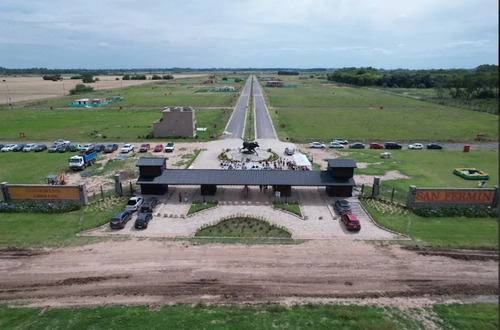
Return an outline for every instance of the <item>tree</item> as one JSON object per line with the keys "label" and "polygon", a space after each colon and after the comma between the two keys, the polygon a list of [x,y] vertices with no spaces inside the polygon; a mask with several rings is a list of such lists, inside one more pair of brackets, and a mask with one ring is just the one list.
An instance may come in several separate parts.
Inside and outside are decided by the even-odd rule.
{"label": "tree", "polygon": [[89,72],[83,72],[85,73],[81,73],[82,78],[82,82],[87,83],[93,83],[95,82],[93,73]]}
{"label": "tree", "polygon": [[163,78],[165,80],[169,80],[174,79],[174,76],[172,75],[164,75]]}
{"label": "tree", "polygon": [[77,84],[74,88],[69,91],[69,94],[72,95],[87,93],[91,92],[95,89],[93,87],[87,86],[83,84]]}

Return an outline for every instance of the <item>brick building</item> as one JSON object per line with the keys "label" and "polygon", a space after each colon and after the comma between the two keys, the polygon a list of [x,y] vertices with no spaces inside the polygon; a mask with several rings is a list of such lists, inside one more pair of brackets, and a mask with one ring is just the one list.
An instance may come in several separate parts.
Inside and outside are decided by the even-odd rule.
{"label": "brick building", "polygon": [[196,126],[195,113],[193,107],[166,107],[162,112],[162,118],[161,118],[153,123],[153,131],[155,137],[194,137],[196,134]]}

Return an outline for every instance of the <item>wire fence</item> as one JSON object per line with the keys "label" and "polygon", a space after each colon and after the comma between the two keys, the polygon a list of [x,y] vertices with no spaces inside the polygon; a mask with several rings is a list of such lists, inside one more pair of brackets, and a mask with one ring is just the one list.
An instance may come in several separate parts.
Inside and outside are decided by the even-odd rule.
{"label": "wire fence", "polygon": [[381,200],[387,202],[400,204],[403,206],[407,206],[408,196],[408,190],[405,190],[381,183],[379,186],[378,193],[374,193],[374,189],[373,185],[362,185],[360,193],[362,197],[370,197]]}

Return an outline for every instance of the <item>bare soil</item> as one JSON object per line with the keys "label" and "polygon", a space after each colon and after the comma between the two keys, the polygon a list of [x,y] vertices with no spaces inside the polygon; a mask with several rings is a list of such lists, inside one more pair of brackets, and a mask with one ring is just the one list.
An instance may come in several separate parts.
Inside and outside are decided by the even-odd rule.
{"label": "bare soil", "polygon": [[493,296],[498,294],[498,261],[459,260],[443,256],[424,255],[389,244],[349,240],[315,240],[297,245],[272,245],[214,244],[200,245],[195,243],[148,239],[131,239],[123,242],[108,241],[83,247],[37,251],[4,249],[0,251],[0,302],[38,307],[49,306],[53,307],[90,306],[113,304],[142,305],[162,305],[178,303],[231,303],[242,304],[273,301],[282,303],[356,298],[364,303],[390,297],[399,305],[402,298],[409,299],[423,298],[439,300],[458,299],[479,295]]}
{"label": "bare soil", "polygon": [[[41,76],[27,76],[23,77],[5,76],[0,76],[0,104],[14,103],[24,101],[30,101],[69,95],[69,90],[74,88],[78,84],[82,84],[81,79],[70,79],[66,77],[61,81],[49,81],[43,80]],[[118,89],[153,82],[147,74],[148,80],[122,80],[122,76],[97,76],[94,78],[99,78],[99,82],[87,84],[97,90]],[[182,78],[207,75],[205,74],[200,74],[186,75],[178,74],[173,77],[178,79]]]}

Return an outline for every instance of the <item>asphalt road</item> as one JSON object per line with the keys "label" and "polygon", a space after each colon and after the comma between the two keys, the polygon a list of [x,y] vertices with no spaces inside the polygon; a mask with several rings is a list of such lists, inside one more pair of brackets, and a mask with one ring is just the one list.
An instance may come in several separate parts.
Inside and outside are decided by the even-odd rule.
{"label": "asphalt road", "polygon": [[269,113],[264,100],[260,86],[256,78],[254,76],[253,81],[254,107],[255,113],[255,123],[256,139],[278,139],[272,122],[270,118]]}
{"label": "asphalt road", "polygon": [[231,117],[229,120],[224,132],[223,139],[242,139],[244,132],[246,117],[246,112],[248,104],[251,85],[252,80],[254,76],[250,76],[245,84],[244,88],[240,95],[239,99]]}

